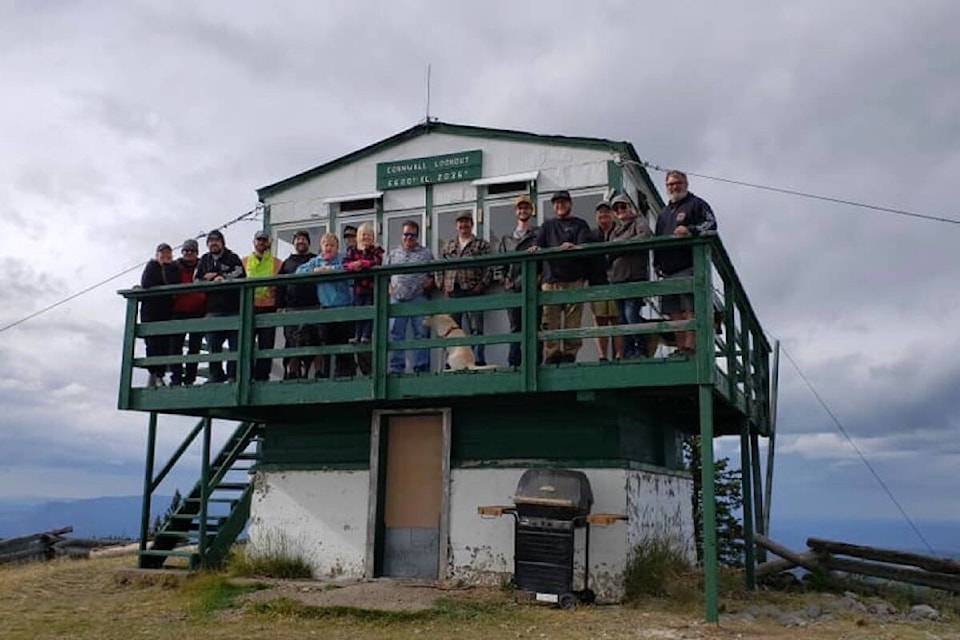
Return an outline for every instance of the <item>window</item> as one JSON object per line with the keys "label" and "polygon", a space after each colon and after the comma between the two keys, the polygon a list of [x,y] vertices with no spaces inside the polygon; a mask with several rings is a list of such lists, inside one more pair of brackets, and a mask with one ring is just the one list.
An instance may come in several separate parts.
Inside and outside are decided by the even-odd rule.
{"label": "window", "polygon": [[502,194],[526,192],[529,190],[530,183],[526,181],[518,181],[514,182],[510,182],[497,184],[489,184],[487,187],[487,194],[493,196]]}
{"label": "window", "polygon": [[340,203],[339,210],[341,214],[360,211],[370,211],[375,209],[375,199],[371,198],[367,199],[363,199],[346,201]]}
{"label": "window", "polygon": [[387,251],[396,247],[400,246],[402,238],[402,227],[404,222],[408,220],[415,220],[420,226],[420,235],[419,242],[424,245],[425,230],[425,212],[415,212],[385,213],[383,219],[383,236],[381,244]]}
{"label": "window", "polygon": [[[440,257],[443,248],[447,242],[457,237],[456,218],[460,216],[463,212],[473,214],[473,207],[467,205],[461,204],[453,207],[446,207],[434,209],[433,214],[432,239],[431,247],[436,257]],[[476,226],[476,219],[474,223]]]}
{"label": "window", "polygon": [[325,222],[319,222],[312,220],[297,224],[284,225],[282,228],[274,228],[275,239],[273,249],[274,256],[283,259],[294,252],[293,239],[295,232],[301,229],[306,230],[310,235],[311,251],[315,253],[318,251],[319,243],[321,236],[328,231],[328,224]]}
{"label": "window", "polygon": [[[485,228],[487,239],[491,245],[491,251],[497,251],[501,238],[512,234],[516,226],[515,208],[512,200],[501,200],[493,202],[486,203],[486,223]],[[533,223],[536,224],[535,215]]]}

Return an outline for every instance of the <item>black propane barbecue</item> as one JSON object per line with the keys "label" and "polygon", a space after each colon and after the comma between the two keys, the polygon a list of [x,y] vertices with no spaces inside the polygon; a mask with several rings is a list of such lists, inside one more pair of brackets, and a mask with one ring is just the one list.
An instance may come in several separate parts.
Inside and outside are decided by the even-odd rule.
{"label": "black propane barbecue", "polygon": [[[592,522],[605,524],[624,517],[604,514],[595,519],[589,516],[594,502],[589,480],[583,472],[569,469],[528,469],[521,477],[514,498],[514,505],[507,507],[495,506],[478,508],[481,515],[498,515],[511,514],[515,519],[514,583],[519,591],[529,593],[538,601],[555,603],[562,608],[573,608],[577,602],[592,603],[596,596],[589,586],[589,526]],[[573,591],[575,548],[575,531],[581,527],[585,530],[583,590]]]}

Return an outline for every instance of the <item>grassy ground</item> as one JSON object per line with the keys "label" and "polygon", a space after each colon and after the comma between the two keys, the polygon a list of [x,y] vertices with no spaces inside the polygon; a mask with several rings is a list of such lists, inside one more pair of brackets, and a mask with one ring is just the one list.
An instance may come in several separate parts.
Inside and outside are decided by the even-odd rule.
{"label": "grassy ground", "polygon": [[[288,639],[317,638],[456,638],[460,640],[504,638],[570,638],[745,639],[818,638],[922,640],[960,638],[960,623],[911,623],[852,615],[799,628],[784,627],[773,619],[748,620],[723,616],[719,625],[703,624],[700,603],[682,604],[652,601],[636,607],[583,607],[571,612],[514,603],[510,594],[495,592],[486,598],[461,598],[448,594],[438,599],[428,611],[373,611],[357,607],[315,607],[288,597],[266,600],[245,595],[259,586],[248,581],[238,584],[213,573],[184,581],[173,579],[163,581],[122,578],[120,570],[135,565],[132,557],[110,559],[59,561],[42,564],[0,567],[0,636],[3,640],[88,638],[102,640],[140,638],[173,638],[194,640],[252,638]],[[778,594],[744,596],[723,605],[734,611],[745,604],[774,604],[780,607],[802,607],[807,596]]]}

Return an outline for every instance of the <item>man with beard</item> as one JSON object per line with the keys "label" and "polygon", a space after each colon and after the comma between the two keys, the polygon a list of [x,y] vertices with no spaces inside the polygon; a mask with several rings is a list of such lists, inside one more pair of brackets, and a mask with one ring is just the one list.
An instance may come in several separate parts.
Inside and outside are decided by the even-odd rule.
{"label": "man with beard", "polygon": [[[512,234],[502,236],[498,245],[497,252],[502,253],[526,251],[532,246],[535,240],[538,228],[533,222],[534,209],[532,199],[527,194],[516,197],[515,204],[515,216],[518,224]],[[518,263],[507,265],[502,283],[503,289],[507,292],[520,292],[522,288],[522,266]],[[508,315],[509,329],[511,333],[519,333],[522,329],[522,311],[520,306],[506,309]],[[508,358],[508,364],[513,367],[520,367],[522,359],[520,342],[510,343]],[[537,307],[537,324],[539,327],[541,318],[540,308]],[[541,359],[538,352],[537,361]]]}
{"label": "man with beard", "polygon": [[[226,248],[223,234],[217,229],[207,233],[206,241],[208,252],[201,257],[197,267],[196,280],[214,284],[247,277],[241,260],[235,253]],[[234,288],[217,292],[213,287],[211,291],[207,292],[207,307],[206,318],[238,315],[240,303],[240,289]],[[223,343],[227,341],[230,351],[236,352],[238,347],[238,330],[216,330],[205,333],[209,353],[222,353]],[[210,361],[208,383],[236,382],[237,360],[232,360],[227,363],[227,373],[225,377],[221,361]]]}
{"label": "man with beard", "polygon": [[[147,263],[142,274],[140,286],[145,289],[161,286],[178,284],[178,272],[172,261],[172,249],[168,243],[160,243],[156,250],[155,257]],[[156,296],[142,300],[140,311],[141,323],[170,320],[172,315],[173,296]],[[159,335],[145,337],[147,357],[163,356],[170,355],[171,335]],[[164,386],[164,376],[167,369],[166,365],[152,365],[148,367],[149,373],[148,387],[152,388]]]}
{"label": "man with beard", "polygon": [[[717,232],[717,223],[711,208],[707,202],[688,191],[687,175],[675,169],[666,173],[666,186],[669,202],[660,212],[656,225],[656,236],[667,236],[686,237]],[[655,252],[654,263],[659,274],[664,278],[679,277],[691,277],[693,273],[693,258],[689,248],[660,249]],[[665,297],[660,310],[672,320],[687,320],[694,317],[694,298],[691,293]],[[677,355],[690,355],[695,353],[695,333],[691,331],[675,332]]]}
{"label": "man with beard", "polygon": [[[178,320],[201,318],[206,314],[206,296],[204,292],[193,292],[175,295],[173,305],[173,319]],[[178,270],[180,284],[189,284],[193,282],[199,260],[197,240],[191,238],[184,241],[181,248],[181,256],[174,263]],[[187,339],[187,355],[194,355],[199,353],[203,338],[203,332],[193,331],[188,335],[183,333],[172,336],[171,353],[182,354],[184,339]],[[198,363],[192,362],[185,365],[186,373],[184,377],[184,365],[179,363],[171,366],[171,384],[189,386],[196,382]]]}
{"label": "man with beard", "polygon": [[[291,310],[314,309],[319,307],[316,284],[290,284],[278,286],[276,293],[278,311]],[[294,252],[282,262],[278,275],[294,274],[301,265],[316,257],[310,250],[310,236],[307,230],[297,230],[293,238]],[[316,324],[303,324],[301,325],[285,325],[283,329],[286,348],[316,346],[320,345],[319,328]],[[311,361],[315,359],[310,356],[296,356],[284,359],[285,379],[308,378]]]}
{"label": "man with beard", "polygon": [[[487,268],[472,267],[440,271],[437,276],[438,286],[449,298],[472,297],[484,294],[490,282],[492,272]],[[473,215],[468,210],[459,214],[455,221],[457,236],[446,243],[441,250],[442,259],[454,259],[486,255],[490,253],[490,244],[473,233]],[[478,336],[483,334],[484,326],[484,310],[451,313],[454,322],[470,336]],[[475,358],[475,365],[486,366],[484,345],[476,345],[472,348]]]}
{"label": "man with beard", "polygon": [[[254,248],[253,252],[242,259],[243,266],[248,278],[256,278],[271,277],[278,274],[282,261],[273,256],[271,249],[271,237],[266,231],[260,230],[255,233],[253,244]],[[254,308],[255,314],[273,313],[277,310],[276,295],[276,288],[272,286],[261,286],[255,288],[254,297]],[[254,329],[254,341],[258,348],[262,350],[273,349],[275,343],[276,327],[262,327]],[[268,381],[273,361],[269,358],[257,358],[253,367],[253,380],[258,381]]]}
{"label": "man with beard", "polygon": [[[582,219],[572,215],[572,200],[569,192],[563,190],[555,192],[550,201],[556,217],[545,222],[538,230],[534,244],[528,251],[551,248],[571,249],[589,242],[591,238],[590,226]],[[544,260],[542,291],[553,291],[577,289],[582,287],[593,263],[587,257]],[[548,330],[561,329],[561,318],[565,329],[580,328],[582,318],[582,303],[568,303],[559,305],[546,305],[543,310],[543,329]],[[582,343],[581,338],[569,338],[564,340],[545,340],[544,362],[548,364],[574,363]]]}

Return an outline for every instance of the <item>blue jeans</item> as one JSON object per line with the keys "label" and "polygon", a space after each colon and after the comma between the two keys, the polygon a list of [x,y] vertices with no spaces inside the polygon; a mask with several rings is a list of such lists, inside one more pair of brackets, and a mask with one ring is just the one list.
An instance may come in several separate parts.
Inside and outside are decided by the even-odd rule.
{"label": "blue jeans", "polygon": [[[390,330],[390,337],[391,341],[405,340],[407,336],[407,327],[411,326],[414,339],[425,339],[429,337],[429,330],[423,323],[423,316],[400,316],[391,319]],[[389,373],[403,373],[406,369],[406,352],[402,350],[395,350],[390,352],[389,363]],[[414,372],[424,372],[429,370],[430,362],[430,349],[416,349],[414,353]],[[402,302],[415,302],[427,300],[425,295],[421,294]],[[392,303],[399,301],[395,299],[391,299]]]}
{"label": "blue jeans", "polygon": [[[212,353],[221,353],[223,349],[223,344],[226,340],[230,351],[236,352],[238,348],[238,332],[234,330],[223,330],[219,331],[210,331],[205,334],[208,351]],[[237,360],[227,361],[226,369],[227,373],[225,378],[221,361],[209,361],[210,380],[217,382],[222,382],[227,378],[236,380]],[[223,317],[237,314],[213,312],[207,313],[205,317]]]}
{"label": "blue jeans", "polygon": [[[621,324],[637,324],[643,321],[641,311],[644,305],[644,298],[636,298],[634,299],[621,299],[617,301],[620,314],[620,320]],[[646,337],[642,334],[624,335],[624,358],[641,357],[646,357]]]}

